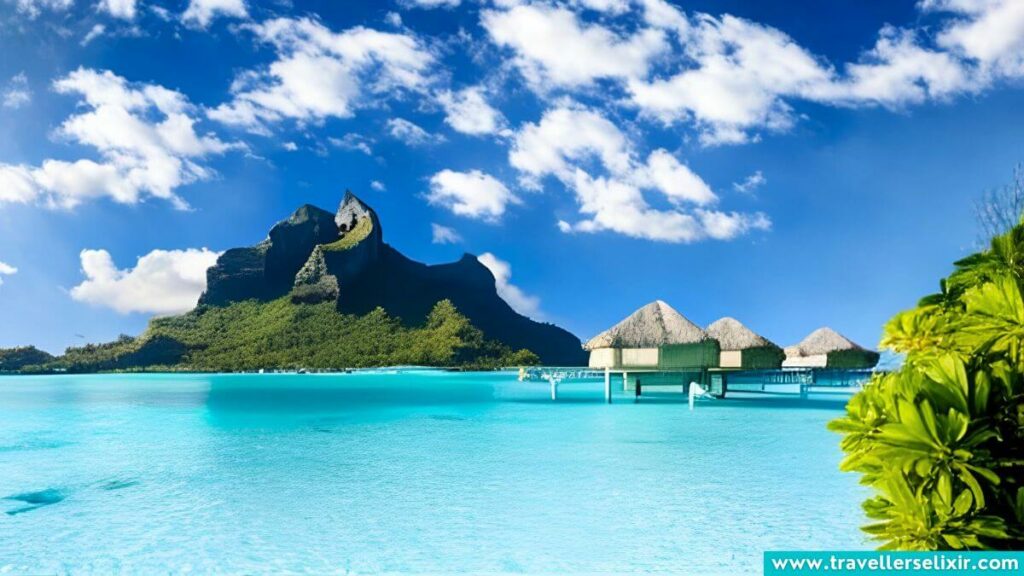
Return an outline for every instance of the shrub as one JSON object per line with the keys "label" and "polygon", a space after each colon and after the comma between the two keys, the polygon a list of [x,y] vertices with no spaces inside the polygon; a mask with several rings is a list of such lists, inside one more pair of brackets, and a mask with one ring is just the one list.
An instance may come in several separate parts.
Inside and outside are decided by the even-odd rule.
{"label": "shrub", "polygon": [[923,298],[917,308],[897,314],[885,327],[882,346],[906,354],[906,363],[896,372],[877,375],[849,402],[845,416],[829,424],[831,429],[843,434],[842,447],[846,454],[840,469],[862,473],[862,482],[878,492],[862,506],[873,522],[863,529],[887,549],[926,550],[957,549],[1019,549],[1024,547],[1024,303],[1024,223],[993,239],[990,248],[956,263],[954,273],[940,283],[941,293]]}

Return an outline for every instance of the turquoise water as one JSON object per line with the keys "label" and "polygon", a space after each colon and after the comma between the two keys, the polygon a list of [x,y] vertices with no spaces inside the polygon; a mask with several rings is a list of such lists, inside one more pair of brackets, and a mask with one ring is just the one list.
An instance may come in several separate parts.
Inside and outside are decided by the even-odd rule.
{"label": "turquoise water", "polygon": [[601,382],[562,384],[558,403],[550,402],[547,383],[521,383],[508,373],[456,374],[422,371],[397,374],[297,375],[109,375],[0,378],[0,498],[0,573],[266,573],[535,573],[570,574],[658,572],[681,574],[759,574],[763,549],[865,549],[859,503],[866,495],[854,476],[838,473],[838,437],[823,428],[841,410],[842,398],[826,397],[808,400],[738,398],[700,403],[692,413],[676,396],[645,397],[639,405],[623,395],[606,406]]}

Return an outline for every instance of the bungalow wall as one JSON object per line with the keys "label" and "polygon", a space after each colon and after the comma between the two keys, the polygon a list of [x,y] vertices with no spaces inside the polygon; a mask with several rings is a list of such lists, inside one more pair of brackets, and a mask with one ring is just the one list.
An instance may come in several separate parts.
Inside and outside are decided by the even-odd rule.
{"label": "bungalow wall", "polygon": [[781,348],[766,346],[766,347],[752,348],[746,349],[742,351],[742,357],[741,368],[746,369],[758,370],[763,369],[776,369],[781,367],[786,355]]}
{"label": "bungalow wall", "polygon": [[620,349],[612,348],[599,348],[591,351],[590,353],[588,365],[591,368],[617,368],[621,366],[621,353]]}
{"label": "bungalow wall", "polygon": [[842,350],[829,353],[826,367],[831,368],[862,369],[874,368],[878,362],[880,356],[878,352],[867,350]]}
{"label": "bungalow wall", "polygon": [[800,367],[823,368],[827,366],[828,362],[828,354],[819,354],[817,355],[800,356],[798,355],[790,355],[786,357],[783,363],[783,367]]}
{"label": "bungalow wall", "polygon": [[660,348],[660,357],[657,366],[660,370],[679,370],[718,367],[720,359],[720,347],[717,340],[707,340],[703,342],[690,344],[667,345]]}
{"label": "bungalow wall", "polygon": [[621,366],[624,368],[657,368],[659,365],[659,348],[625,348],[621,350]]}

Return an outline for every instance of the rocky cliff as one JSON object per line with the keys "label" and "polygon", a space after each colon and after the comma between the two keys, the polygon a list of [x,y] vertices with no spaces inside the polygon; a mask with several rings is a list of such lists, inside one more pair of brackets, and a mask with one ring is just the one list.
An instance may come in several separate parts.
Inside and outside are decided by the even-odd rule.
{"label": "rocky cliff", "polygon": [[252,247],[228,250],[208,272],[208,288],[200,300],[201,305],[218,306],[250,299],[269,301],[288,295],[298,304],[334,301],[338,312],[364,314],[379,306],[409,325],[420,325],[437,302],[447,299],[490,339],[499,341],[515,349],[526,348],[537,354],[545,364],[578,365],[586,361],[578,338],[554,325],[536,322],[515,312],[498,296],[493,275],[474,256],[467,254],[455,263],[428,265],[411,260],[384,242],[381,224],[375,212],[350,192],[346,194],[335,214],[305,204],[287,219],[275,225],[265,240]]}

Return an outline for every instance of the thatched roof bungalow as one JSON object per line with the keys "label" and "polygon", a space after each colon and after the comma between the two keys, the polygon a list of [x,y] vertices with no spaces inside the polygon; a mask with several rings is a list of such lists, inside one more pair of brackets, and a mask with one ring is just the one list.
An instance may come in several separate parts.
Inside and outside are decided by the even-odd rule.
{"label": "thatched roof bungalow", "polygon": [[585,344],[584,349],[590,352],[589,366],[593,368],[612,368],[617,369],[634,368],[667,370],[680,369],[697,369],[718,366],[718,343],[701,328],[684,317],[665,302],[658,300],[644,306],[611,328],[599,334]]}
{"label": "thatched roof bungalow", "polygon": [[785,353],[781,347],[754,332],[737,320],[730,317],[724,317],[707,326],[708,335],[719,342],[721,352],[719,366],[723,368],[764,369],[776,369],[780,367],[785,357]]}
{"label": "thatched roof bungalow", "polygon": [[873,368],[879,360],[879,353],[863,348],[830,328],[824,327],[813,332],[798,344],[785,348],[786,359],[783,363],[783,367],[797,367],[842,368],[854,369]]}

